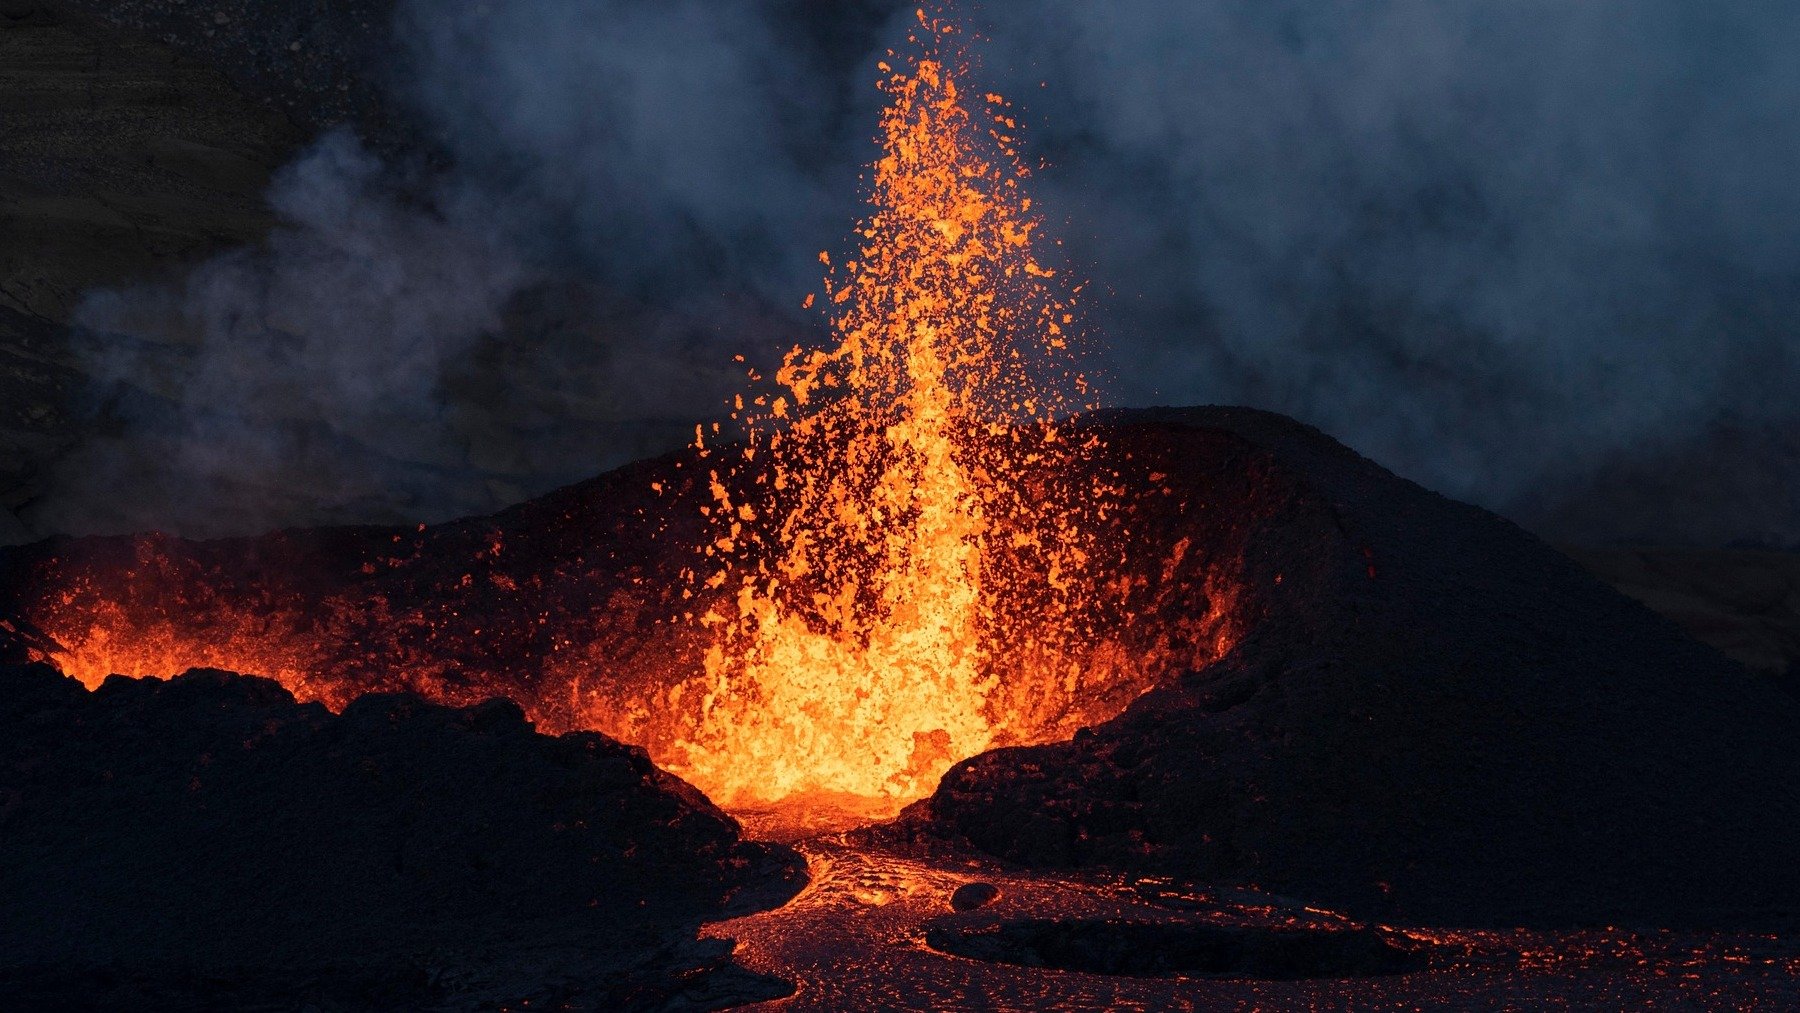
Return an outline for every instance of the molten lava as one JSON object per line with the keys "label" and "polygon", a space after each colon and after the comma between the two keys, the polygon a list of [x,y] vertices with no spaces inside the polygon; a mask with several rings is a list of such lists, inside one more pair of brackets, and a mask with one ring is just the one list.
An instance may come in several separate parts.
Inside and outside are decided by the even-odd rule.
{"label": "molten lava", "polygon": [[[1086,384],[1059,363],[1072,317],[1032,248],[1035,229],[1010,133],[1016,126],[998,95],[985,95],[986,117],[975,111],[946,27],[920,18],[935,50],[882,84],[892,100],[881,119],[884,154],[873,167],[872,215],[859,225],[857,252],[827,277],[835,347],[789,352],[773,391],[754,398],[741,414],[749,426],[749,465],[765,450],[771,458],[748,502],[735,499],[715,469],[705,586],[733,591],[729,607],[699,617],[718,632],[702,677],[675,690],[702,696],[702,723],[682,746],[674,769],[726,801],[813,792],[907,798],[929,793],[948,764],[1040,724],[1010,712],[995,690],[1003,677],[1047,687],[1064,681],[1057,672],[997,672],[1000,641],[1021,638],[1058,648],[1026,662],[1054,666],[1076,639],[1090,549],[1081,515],[1103,511],[1111,491],[1102,485],[1077,498],[1025,482],[1022,467],[1066,451],[1058,422]],[[1021,599],[1002,586],[1021,579],[1047,586],[1032,617],[1013,614]],[[993,546],[1003,540],[1030,556],[998,570]]]}
{"label": "molten lava", "polygon": [[799,795],[869,814],[929,792],[952,763],[995,746],[1055,741],[1111,716],[1166,677],[1216,660],[1252,619],[1236,611],[1242,546],[1270,488],[1254,467],[1196,472],[1180,439],[1071,417],[1088,393],[1070,360],[1071,311],[1033,245],[1037,229],[1015,148],[1016,124],[999,96],[971,94],[954,33],[921,17],[919,56],[884,81],[883,147],[854,251],[827,270],[831,347],[790,352],[770,383],[745,393],[733,413],[744,439],[711,438],[495,514],[431,527],[315,529],[204,543],[157,535],[51,541],[0,555],[0,631],[91,686],[112,673],[171,676],[198,665],[264,675],[336,709],[362,693],[405,690],[457,705],[510,696],[547,732],[596,729],[637,745],[720,801],[746,808]]}

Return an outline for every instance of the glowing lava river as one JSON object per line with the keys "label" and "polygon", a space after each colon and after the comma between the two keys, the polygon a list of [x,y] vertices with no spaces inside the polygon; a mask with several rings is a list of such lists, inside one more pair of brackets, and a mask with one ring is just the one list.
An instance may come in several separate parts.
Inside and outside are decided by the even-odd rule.
{"label": "glowing lava river", "polygon": [[[1448,929],[1373,925],[1253,889],[1197,888],[1159,877],[1054,875],[1011,867],[980,856],[880,842],[868,832],[801,840],[812,881],[784,907],[710,925],[706,934],[736,940],[735,960],[753,972],[794,984],[794,993],[756,1006],[784,1010],[909,1009],[923,1010],[1514,1009],[1558,1005],[1599,1009],[1653,1008],[1780,1009],[1800,1000],[1800,943],[1771,934],[1635,932],[1618,929],[1555,931]],[[988,895],[981,907],[958,911],[963,894]]]}

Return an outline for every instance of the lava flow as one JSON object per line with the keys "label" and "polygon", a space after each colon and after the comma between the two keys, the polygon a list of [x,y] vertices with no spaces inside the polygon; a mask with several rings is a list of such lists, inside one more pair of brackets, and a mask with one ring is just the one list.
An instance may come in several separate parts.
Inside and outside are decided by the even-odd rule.
{"label": "lava flow", "polygon": [[831,346],[790,352],[771,380],[737,399],[733,434],[715,424],[689,447],[486,517],[415,529],[339,528],[201,543],[158,535],[51,542],[0,556],[0,619],[37,632],[37,654],[93,687],[112,673],[167,676],[206,666],[272,676],[302,698],[340,707],[364,692],[407,690],[450,704],[510,696],[546,731],[599,730],[636,745],[719,801],[742,810],[800,796],[872,816],[929,793],[951,764],[996,746],[1054,741],[1110,717],[1163,678],[1219,658],[1247,621],[1233,613],[1241,537],[1260,507],[1200,509],[1257,493],[1220,474],[1170,478],[1183,469],[1163,451],[1108,439],[1106,426],[1073,417],[1091,404],[1070,350],[1074,314],[1039,252],[1013,116],[1001,97],[968,89],[968,60],[952,27],[920,16],[916,58],[885,71],[882,148],[853,252],[826,270]]}
{"label": "lava flow", "polygon": [[[704,695],[701,725],[683,747],[674,768],[724,801],[819,792],[904,799],[929,793],[948,764],[1004,740],[1044,732],[1044,708],[1063,709],[1084,665],[1075,645],[1093,640],[1084,626],[1094,534],[1117,492],[1102,481],[1065,487],[1035,464],[1092,453],[1096,437],[1073,446],[1060,424],[1087,386],[1065,363],[1072,315],[1032,247],[1036,228],[1013,143],[1016,124],[999,95],[972,96],[960,82],[966,62],[949,41],[954,29],[920,17],[934,50],[882,84],[892,101],[882,118],[883,156],[873,167],[872,216],[859,225],[856,253],[826,277],[836,347],[789,352],[771,391],[737,402],[750,442],[738,468],[759,467],[747,497],[736,497],[714,469],[709,514],[717,523],[700,571],[706,587],[729,589],[734,600],[700,619],[718,633],[702,679],[676,690]],[[1030,694],[1006,693],[1005,682],[1031,685]]]}

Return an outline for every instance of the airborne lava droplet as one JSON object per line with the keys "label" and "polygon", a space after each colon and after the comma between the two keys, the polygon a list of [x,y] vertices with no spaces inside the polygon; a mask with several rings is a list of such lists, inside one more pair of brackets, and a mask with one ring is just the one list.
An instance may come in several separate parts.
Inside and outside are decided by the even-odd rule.
{"label": "airborne lava droplet", "polygon": [[[949,27],[920,16],[923,54],[882,83],[891,100],[881,119],[883,154],[873,167],[872,214],[856,229],[860,248],[827,275],[835,347],[791,350],[775,378],[794,404],[794,417],[751,419],[750,446],[780,447],[772,466],[780,496],[761,511],[771,524],[728,528],[712,579],[736,588],[736,616],[718,625],[703,679],[704,715],[673,767],[719,800],[769,800],[813,791],[902,800],[928,793],[950,764],[1008,738],[1009,727],[1028,724],[1007,705],[995,664],[1002,640],[1033,645],[1018,660],[1041,669],[1065,663],[1062,641],[1069,639],[1091,547],[1077,510],[1101,510],[1108,489],[1091,484],[1077,497],[1022,478],[1057,442],[1059,419],[1084,406],[1071,395],[1086,388],[1061,356],[1069,311],[1033,251],[1034,220],[1020,186],[1025,173],[1002,136],[978,120],[962,82],[969,66]],[[1029,622],[1007,610],[1004,583],[1024,579],[1049,587]],[[1029,557],[1027,566],[996,567],[993,550],[1000,542]],[[714,483],[715,518],[736,512],[727,483]],[[1052,686],[1070,680],[1041,670],[1032,681]]]}

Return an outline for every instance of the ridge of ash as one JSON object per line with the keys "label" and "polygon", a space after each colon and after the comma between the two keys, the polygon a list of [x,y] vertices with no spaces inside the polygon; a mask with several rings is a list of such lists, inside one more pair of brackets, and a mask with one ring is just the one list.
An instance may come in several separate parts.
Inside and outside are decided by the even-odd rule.
{"label": "ridge of ash", "polygon": [[1109,442],[1164,471],[1205,469],[1227,442],[1271,476],[1231,580],[1245,634],[1220,661],[1147,693],[1119,716],[1057,744],[995,750],[961,763],[884,834],[907,840],[954,839],[1025,866],[1102,868],[1210,881],[1246,882],[1369,917],[1459,925],[1787,925],[1800,909],[1800,867],[1791,854],[1800,818],[1800,702],[1694,641],[1509,522],[1402,480],[1315,430],[1279,416],[1244,409],[1194,408],[1113,414]]}
{"label": "ridge of ash", "polygon": [[[332,1006],[395,1006],[444,1000],[510,1002],[538,996],[636,1008],[748,974],[730,966],[730,946],[694,939],[699,922],[739,905],[783,903],[804,877],[797,856],[783,848],[741,840],[736,822],[637,750],[597,733],[539,735],[510,700],[450,709],[407,694],[367,694],[337,716],[265,679],[198,669],[169,681],[112,677],[92,693],[44,665],[0,667],[0,995],[19,1001],[77,995],[108,1005],[316,1000]],[[760,982],[752,997],[784,994],[778,983]]]}

